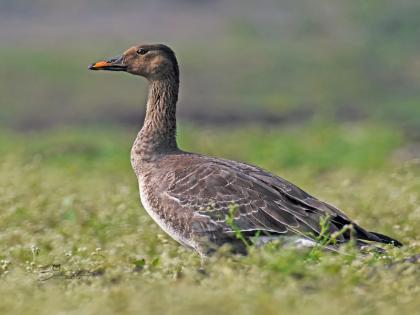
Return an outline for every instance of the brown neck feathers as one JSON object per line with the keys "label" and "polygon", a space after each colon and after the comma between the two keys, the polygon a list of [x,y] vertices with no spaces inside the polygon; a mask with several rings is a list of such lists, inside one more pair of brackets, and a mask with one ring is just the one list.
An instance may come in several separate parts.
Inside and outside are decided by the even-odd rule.
{"label": "brown neck feathers", "polygon": [[178,98],[179,80],[177,74],[174,73],[162,79],[154,81],[150,81],[149,88],[149,93],[145,119],[143,127],[139,133],[133,147],[134,152],[142,160],[153,160],[162,154],[173,152],[178,150],[176,139],[176,103]]}

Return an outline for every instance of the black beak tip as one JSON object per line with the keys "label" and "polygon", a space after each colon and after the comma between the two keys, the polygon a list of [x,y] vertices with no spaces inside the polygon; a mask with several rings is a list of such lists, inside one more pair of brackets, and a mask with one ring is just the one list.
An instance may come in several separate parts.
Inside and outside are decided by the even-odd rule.
{"label": "black beak tip", "polygon": [[90,70],[97,70],[95,67],[95,63],[91,64],[88,66],[89,71]]}

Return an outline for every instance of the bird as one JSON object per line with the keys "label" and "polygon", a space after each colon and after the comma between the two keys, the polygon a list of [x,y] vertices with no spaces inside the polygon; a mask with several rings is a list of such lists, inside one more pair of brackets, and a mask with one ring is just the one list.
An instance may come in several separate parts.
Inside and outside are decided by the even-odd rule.
{"label": "bird", "polygon": [[364,229],[337,208],[312,196],[292,183],[257,166],[240,162],[183,151],[177,146],[176,131],[176,110],[179,88],[179,67],[174,51],[165,44],[140,44],[129,48],[119,56],[99,61],[89,65],[89,70],[121,71],[148,79],[148,95],[144,123],[133,144],[131,151],[131,165],[138,179],[141,203],[146,211],[163,230],[179,243],[195,251],[202,257],[206,257],[225,244],[235,253],[246,254],[252,244],[264,244],[273,240],[293,240],[292,244],[298,246],[315,246],[323,243],[325,247],[334,250],[351,241],[360,247],[378,243],[391,244],[397,247],[403,246],[398,240],[382,234]]}

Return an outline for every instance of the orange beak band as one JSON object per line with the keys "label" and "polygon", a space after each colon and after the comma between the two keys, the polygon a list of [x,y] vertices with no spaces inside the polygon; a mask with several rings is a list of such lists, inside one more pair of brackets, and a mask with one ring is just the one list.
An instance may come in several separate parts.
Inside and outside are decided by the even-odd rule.
{"label": "orange beak band", "polygon": [[95,63],[94,63],[89,66],[89,69],[92,70],[100,70],[102,68],[106,68],[107,66],[111,66],[112,64],[111,62],[105,61],[100,61]]}

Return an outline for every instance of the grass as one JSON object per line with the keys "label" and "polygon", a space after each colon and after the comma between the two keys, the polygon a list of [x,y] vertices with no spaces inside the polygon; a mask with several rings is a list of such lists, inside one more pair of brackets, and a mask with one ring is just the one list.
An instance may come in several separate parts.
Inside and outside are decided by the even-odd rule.
{"label": "grass", "polygon": [[190,150],[252,162],[283,176],[318,196],[335,204],[368,229],[390,234],[407,245],[400,249],[388,248],[387,254],[361,256],[348,247],[345,255],[321,252],[302,252],[273,243],[263,248],[252,248],[250,256],[231,256],[224,247],[208,262],[205,273],[199,272],[200,260],[198,256],[175,243],[156,226],[140,206],[136,180],[130,168],[128,154],[135,132],[121,129],[109,130],[91,128],[82,130],[68,129],[42,133],[22,134],[3,132],[0,138],[0,313],[11,314],[316,314],[324,313],[357,314],[415,314],[420,307],[420,272],[418,264],[400,263],[390,264],[420,252],[420,237],[417,230],[420,225],[420,164],[415,161],[396,161],[392,154],[407,142],[402,134],[391,132],[387,126],[362,124],[349,127],[317,123],[303,128],[273,129],[268,132],[256,127],[245,129],[212,132],[189,126],[179,131],[183,147]]}
{"label": "grass", "polygon": [[[258,11],[238,0],[206,9],[206,5],[178,1],[176,6],[157,5],[159,14],[141,4],[130,6],[136,1],[126,1],[117,8],[112,1],[104,1],[100,8],[95,2],[81,1],[70,2],[43,0],[37,6],[33,0],[32,7],[17,1],[6,1],[0,58],[4,60],[0,80],[0,127],[27,131],[19,134],[6,129],[0,131],[0,314],[305,314],[417,314],[420,307],[420,265],[398,262],[420,252],[420,164],[409,156],[419,156],[418,141],[420,114],[418,36],[420,4],[415,1],[361,1],[341,3],[328,0],[281,1],[275,4],[258,4]],[[279,121],[288,128],[248,126],[207,129],[181,124],[180,143],[184,149],[254,163],[282,176],[322,199],[337,205],[364,227],[395,237],[407,245],[400,249],[387,248],[387,254],[361,256],[351,248],[344,248],[346,255],[316,251],[304,252],[273,243],[263,248],[252,248],[248,256],[231,256],[224,247],[206,264],[205,273],[199,271],[200,259],[165,235],[147,215],[140,205],[136,179],[130,167],[129,152],[136,131],[109,126],[137,126],[147,90],[145,81],[121,74],[91,73],[86,68],[90,62],[117,54],[129,45],[148,39],[168,42],[176,50],[181,68],[181,87],[179,118],[190,121],[214,122],[238,116],[268,122]],[[163,17],[183,22],[173,28],[159,22]],[[80,126],[65,129],[62,125]],[[46,130],[31,133],[27,130]]]}

